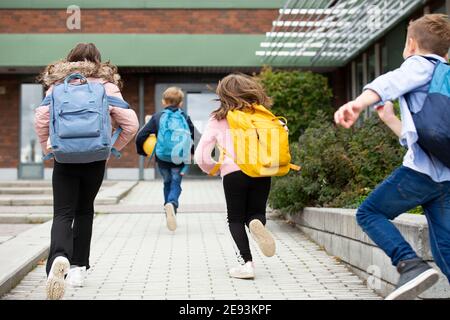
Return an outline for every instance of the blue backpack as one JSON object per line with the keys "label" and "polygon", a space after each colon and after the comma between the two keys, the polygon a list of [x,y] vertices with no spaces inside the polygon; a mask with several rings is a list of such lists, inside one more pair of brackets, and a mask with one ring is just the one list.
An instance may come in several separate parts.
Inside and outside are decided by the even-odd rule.
{"label": "blue backpack", "polygon": [[160,160],[177,164],[189,164],[191,159],[191,154],[192,142],[190,129],[183,111],[180,109],[173,111],[166,109],[162,113],[159,123],[156,146],[156,155]]}
{"label": "blue backpack", "polygon": [[450,66],[437,59],[429,57],[424,57],[436,65],[428,93],[422,109],[418,112],[412,115],[413,119],[418,135],[418,144],[423,150],[439,159],[444,165],[450,168]]}
{"label": "blue backpack", "polygon": [[[109,105],[128,109],[129,105],[124,100],[114,97],[107,96],[104,86],[100,83],[89,82],[82,74],[74,73],[67,77],[63,83],[54,86],[52,93],[44,98],[41,105],[49,105],[50,117],[49,129],[52,152],[44,157],[44,161],[54,157],[57,162],[64,163],[88,163],[107,159],[112,154],[119,158],[121,154],[112,147],[123,129],[118,128],[111,137],[112,128],[109,110]],[[80,79],[82,84],[76,85],[68,83],[73,79]]]}

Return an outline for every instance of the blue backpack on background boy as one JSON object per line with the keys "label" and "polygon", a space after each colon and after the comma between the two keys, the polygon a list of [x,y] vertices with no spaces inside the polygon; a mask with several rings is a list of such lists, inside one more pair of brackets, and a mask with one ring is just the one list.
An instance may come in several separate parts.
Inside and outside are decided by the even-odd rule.
{"label": "blue backpack on background boy", "polygon": [[173,111],[166,109],[162,113],[159,123],[159,127],[155,152],[157,157],[161,160],[179,165],[180,164],[189,164],[191,160],[191,156],[192,142],[190,129],[184,112],[180,109]]}

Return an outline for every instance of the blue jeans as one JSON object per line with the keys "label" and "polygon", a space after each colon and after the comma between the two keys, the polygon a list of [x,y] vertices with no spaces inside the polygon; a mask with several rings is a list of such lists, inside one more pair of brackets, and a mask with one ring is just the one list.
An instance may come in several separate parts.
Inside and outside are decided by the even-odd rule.
{"label": "blue jeans", "polygon": [[173,204],[175,208],[178,208],[179,203],[178,202],[182,190],[181,185],[182,177],[180,173],[182,168],[173,167],[175,168],[161,168],[160,166],[159,170],[163,178],[164,184],[164,204],[171,203]]}
{"label": "blue jeans", "polygon": [[401,214],[420,205],[423,207],[428,223],[431,248],[435,262],[450,281],[450,182],[436,183],[428,176],[403,166],[396,170],[381,184],[374,190],[357,211],[357,222],[369,236],[391,259],[394,266],[403,260],[417,258],[417,254],[405,240],[393,223],[389,221],[394,219]]}

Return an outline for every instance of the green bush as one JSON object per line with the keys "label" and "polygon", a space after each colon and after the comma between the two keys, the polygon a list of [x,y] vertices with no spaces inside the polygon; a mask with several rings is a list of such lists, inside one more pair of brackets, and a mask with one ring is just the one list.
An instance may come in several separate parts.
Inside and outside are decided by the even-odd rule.
{"label": "green bush", "polygon": [[365,121],[362,127],[349,130],[336,127],[326,114],[319,112],[315,120],[311,122],[309,127],[300,138],[298,143],[292,143],[293,162],[302,165],[302,171],[298,173],[292,173],[288,176],[274,179],[269,201],[272,208],[290,212],[299,210],[307,206],[340,207],[355,208],[363,201],[376,185],[386,178],[401,162],[404,151],[398,143],[397,137],[374,115]]}
{"label": "green bush", "polygon": [[274,71],[269,68],[265,68],[258,76],[268,95],[272,98],[274,103],[272,108],[275,114],[282,116],[288,119],[291,139],[296,142],[299,137],[308,127],[311,121],[316,118],[317,113],[320,109],[327,117],[331,121],[334,110],[331,103],[332,95],[332,91],[329,87],[327,78],[322,75],[310,72],[288,71]]}

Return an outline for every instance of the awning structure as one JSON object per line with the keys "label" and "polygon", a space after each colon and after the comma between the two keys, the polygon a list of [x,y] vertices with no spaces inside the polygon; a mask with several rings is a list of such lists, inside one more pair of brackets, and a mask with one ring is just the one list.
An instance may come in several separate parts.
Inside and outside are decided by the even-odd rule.
{"label": "awning structure", "polygon": [[235,68],[246,68],[261,67],[261,61],[254,53],[263,39],[265,35],[239,34],[86,34],[0,34],[0,69],[4,67],[9,68],[15,67],[19,68],[40,67],[66,56],[70,49],[80,42],[94,42],[101,52],[103,59],[108,60],[121,67],[162,67],[166,68],[183,67]]}
{"label": "awning structure", "polygon": [[311,66],[323,64],[338,66],[344,65],[420,6],[424,4],[425,0],[292,0],[288,0],[285,5],[280,11],[278,19],[273,22],[272,30],[266,34],[266,39],[260,45],[261,49],[255,53],[262,58],[263,64],[274,65],[282,64],[294,66],[298,64],[303,65],[305,58],[309,59]]}

